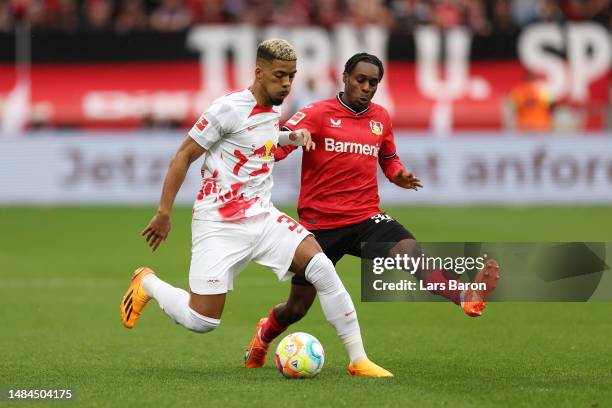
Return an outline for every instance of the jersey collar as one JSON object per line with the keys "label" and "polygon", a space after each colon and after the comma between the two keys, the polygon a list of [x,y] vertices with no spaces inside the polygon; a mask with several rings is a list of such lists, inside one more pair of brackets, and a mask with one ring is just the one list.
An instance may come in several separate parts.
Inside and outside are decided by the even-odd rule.
{"label": "jersey collar", "polygon": [[344,103],[341,97],[343,94],[343,92],[339,92],[336,97],[339,103],[345,108],[351,112],[357,115],[361,115],[365,113],[369,110],[369,103],[368,106],[364,110],[360,111],[359,112],[351,108],[351,107]]}

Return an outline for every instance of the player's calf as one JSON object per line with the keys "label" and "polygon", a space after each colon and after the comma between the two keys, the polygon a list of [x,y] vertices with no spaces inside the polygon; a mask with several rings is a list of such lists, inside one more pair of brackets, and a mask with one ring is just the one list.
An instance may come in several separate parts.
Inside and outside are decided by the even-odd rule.
{"label": "player's calf", "polygon": [[[292,283],[290,294],[287,302],[275,306],[273,310],[275,319],[282,325],[288,326],[302,319],[307,313],[316,297],[316,289],[309,283],[306,285]],[[304,282],[308,282],[301,276],[295,276],[294,278],[301,278]]]}
{"label": "player's calf", "polygon": [[332,263],[324,253],[320,252],[313,256],[305,271],[305,278],[313,284],[319,297],[320,301],[325,317],[336,329],[340,337],[354,333],[358,333],[360,330],[353,302],[337,274]]}
{"label": "player's calf", "polygon": [[291,303],[287,302],[274,309],[277,317],[277,320],[281,322],[286,326],[293,324],[304,318],[308,311],[310,309],[304,305],[300,303]]}

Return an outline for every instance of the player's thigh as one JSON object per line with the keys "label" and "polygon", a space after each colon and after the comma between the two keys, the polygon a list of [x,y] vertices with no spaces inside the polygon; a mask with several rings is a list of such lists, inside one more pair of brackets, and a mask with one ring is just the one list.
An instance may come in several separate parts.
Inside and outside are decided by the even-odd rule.
{"label": "player's thigh", "polygon": [[254,247],[252,260],[260,264],[271,268],[280,280],[286,280],[292,277],[294,272],[289,270],[292,264],[295,255],[299,248],[300,253],[305,251],[309,253],[315,254],[322,251],[320,247],[310,232],[304,227],[287,215],[274,208],[267,214],[262,231]]}
{"label": "player's thigh", "polygon": [[[189,275],[189,283],[191,292],[196,295],[217,295],[224,294],[233,288],[233,280],[248,263],[252,253],[251,244],[255,235],[253,228],[248,222],[226,222],[195,220],[192,223],[192,254]],[[215,300],[211,304],[221,304],[222,302]],[[204,299],[197,303],[205,303]]]}
{"label": "player's thigh", "polygon": [[[322,230],[311,231],[324,253],[335,266],[342,257],[349,252],[355,239],[355,234],[352,226],[347,227]],[[291,280],[291,284],[295,286],[307,286],[312,287],[311,283],[307,281],[305,277],[301,275],[295,275]]]}
{"label": "player's thigh", "polygon": [[407,252],[417,244],[412,233],[405,228],[402,224],[385,214],[379,214],[359,224],[356,228],[358,238],[356,243],[351,249],[349,253],[362,258],[369,259],[380,257],[394,256],[396,254],[411,253],[413,252]]}
{"label": "player's thigh", "polygon": [[347,254],[352,246],[355,239],[355,233],[352,226],[347,227],[324,230],[311,231],[324,252],[334,265],[346,254]]}
{"label": "player's thigh", "polygon": [[191,309],[204,316],[216,319],[220,319],[222,315],[226,297],[226,293],[209,295],[199,295],[192,292],[191,291],[189,305]]}
{"label": "player's thigh", "polygon": [[295,252],[289,270],[297,276],[304,276],[306,268],[310,261],[314,256],[323,251],[319,244],[316,240],[313,235],[307,237],[300,243]]}

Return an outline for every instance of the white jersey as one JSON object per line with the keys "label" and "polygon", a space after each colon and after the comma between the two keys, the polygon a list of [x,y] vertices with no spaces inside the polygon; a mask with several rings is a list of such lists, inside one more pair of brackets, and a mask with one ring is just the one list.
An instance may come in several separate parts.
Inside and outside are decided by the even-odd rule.
{"label": "white jersey", "polygon": [[273,183],[271,173],[274,162],[274,152],[278,143],[279,133],[280,106],[264,107],[258,104],[251,90],[245,89],[216,99],[202,115],[189,132],[189,136],[206,150],[202,172],[202,187],[197,196],[193,210],[193,218],[203,220],[238,220],[271,211],[271,191]]}

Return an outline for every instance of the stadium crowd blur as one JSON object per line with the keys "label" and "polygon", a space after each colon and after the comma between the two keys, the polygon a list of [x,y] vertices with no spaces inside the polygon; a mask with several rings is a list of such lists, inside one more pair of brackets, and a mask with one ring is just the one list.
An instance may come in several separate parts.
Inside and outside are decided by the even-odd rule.
{"label": "stadium crowd blur", "polygon": [[95,31],[115,31],[121,33],[144,31],[180,31],[197,24],[236,23],[249,23],[257,25],[273,24],[282,26],[315,25],[330,28],[340,23],[359,25],[374,23],[398,30],[409,30],[420,24],[434,24],[444,29],[450,29],[457,26],[468,26],[476,35],[486,35],[490,33],[512,33],[519,27],[532,22],[546,21],[555,22],[592,20],[608,27],[612,25],[611,14],[612,0],[362,0],[122,0],[0,0],[0,32],[12,31],[17,20],[22,18],[29,22],[33,30],[58,30],[68,32]]}

